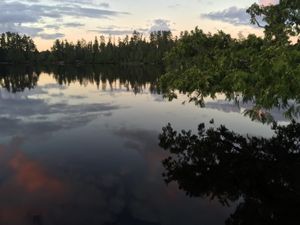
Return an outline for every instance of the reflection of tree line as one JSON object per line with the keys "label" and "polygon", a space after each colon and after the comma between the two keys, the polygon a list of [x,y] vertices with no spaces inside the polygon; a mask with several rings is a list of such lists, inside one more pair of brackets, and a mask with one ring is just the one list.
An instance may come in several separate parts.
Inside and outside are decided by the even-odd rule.
{"label": "reflection of tree line", "polygon": [[219,200],[225,206],[233,202],[239,202],[236,210],[225,223],[229,225],[237,224],[241,225],[248,224],[293,224],[300,221],[300,183],[298,171],[300,171],[300,123],[293,122],[287,126],[278,126],[274,124],[273,128],[275,135],[269,139],[258,137],[246,137],[230,131],[224,126],[206,129],[204,124],[199,125],[198,134],[194,135],[189,131],[178,133],[169,125],[164,128],[160,136],[160,146],[170,153],[170,157],[162,161],[165,169],[164,178],[167,183],[174,182],[178,183],[180,189],[184,190],[189,197],[206,197]]}
{"label": "reflection of tree line", "polygon": [[[80,85],[95,84],[103,90],[117,91],[119,89],[123,89],[137,93],[143,92],[144,90],[148,90],[152,93],[160,93],[159,82],[159,76],[163,73],[163,69],[152,66],[118,66],[114,65],[108,66],[93,66],[61,66],[25,67],[18,67],[4,66],[0,68],[0,85],[10,92],[18,92],[33,88],[37,85],[40,73],[44,72],[52,75],[60,85],[68,85],[77,81]],[[270,123],[274,121],[271,109],[275,107],[282,110],[287,118],[298,118],[300,110],[299,100],[299,95],[295,88],[291,90],[284,85],[286,91],[276,90],[269,91],[267,95],[260,96],[258,93],[265,92],[265,86],[254,90],[253,87],[245,85],[243,89],[237,92],[233,89],[228,81],[227,85],[221,85],[217,88],[207,89],[202,93],[200,98],[191,96],[191,101],[196,101],[198,105],[205,107],[204,97],[209,96],[215,96],[219,93],[225,93],[227,101],[235,101],[237,105],[243,107],[247,105],[244,114],[252,119],[265,123]],[[278,83],[283,82],[278,80],[270,80],[268,83],[269,86]],[[292,101],[288,99],[297,99]],[[294,82],[296,86],[299,84]]]}
{"label": "reflection of tree line", "polygon": [[[157,81],[159,76],[161,72],[160,68],[148,66],[147,67],[123,66],[96,66],[94,67],[81,67],[77,68],[71,67],[51,67],[54,77],[58,82],[60,84],[69,84],[75,81],[77,81],[82,85],[86,83],[93,83],[104,90],[109,89],[114,90],[120,87],[125,87],[128,91],[132,90],[136,93],[138,93],[145,89],[148,84],[151,93],[158,93]],[[117,81],[119,81],[119,87],[116,86]],[[109,87],[106,87],[108,83]]]}
{"label": "reflection of tree line", "polygon": [[[157,84],[158,77],[161,73],[162,69],[160,68],[148,66],[147,67],[123,66],[86,66],[82,67],[62,66],[53,66],[49,67],[36,68],[26,67],[3,67],[0,71],[0,85],[8,91],[11,92],[18,92],[34,88],[37,84],[41,71],[49,74],[53,74],[53,76],[60,85],[68,85],[74,82],[79,82],[80,85],[85,85],[91,83],[96,85],[103,90],[110,88],[112,90],[116,90],[117,88],[124,87],[129,91],[133,91],[134,93],[138,93],[148,88],[151,93],[158,93],[159,91]],[[118,87],[116,86],[118,82]]]}
{"label": "reflection of tree line", "polygon": [[28,67],[10,67],[2,66],[0,69],[0,86],[6,89],[7,91],[15,93],[16,92],[21,92],[25,90],[26,88],[29,89],[33,89],[37,84],[40,72],[39,70],[33,70],[32,68]]}

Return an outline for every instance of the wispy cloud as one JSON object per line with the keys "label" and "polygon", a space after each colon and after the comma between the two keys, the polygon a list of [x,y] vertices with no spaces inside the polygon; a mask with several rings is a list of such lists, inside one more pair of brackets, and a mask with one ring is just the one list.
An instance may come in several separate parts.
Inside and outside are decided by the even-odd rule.
{"label": "wispy cloud", "polygon": [[[94,4],[90,1],[82,0],[68,0],[63,2],[55,0],[50,1],[51,4],[35,0],[11,1],[5,0],[0,2],[0,7],[1,11],[0,18],[0,32],[10,31],[24,33],[34,36],[38,36],[45,39],[49,39],[52,37],[62,36],[63,34],[59,33],[53,34],[47,34],[44,29],[50,28],[49,24],[43,25],[46,20],[64,21],[65,17],[70,17],[76,20],[87,18],[92,19],[108,19],[110,18],[128,14],[127,12],[121,12],[109,9],[109,3],[104,3]],[[78,22],[68,22],[64,23],[64,27],[79,27],[84,25]],[[58,29],[57,26],[51,28]],[[86,4],[79,4],[80,3],[87,3]],[[85,5],[88,3],[90,3],[89,5]]]}
{"label": "wispy cloud", "polygon": [[155,19],[153,22],[151,27],[150,28],[150,32],[157,31],[168,31],[172,30],[171,28],[171,24],[169,20],[163,19]]}
{"label": "wispy cloud", "polygon": [[50,33],[52,34],[46,33],[39,33],[37,36],[43,39],[50,40],[63,38],[65,35],[62,33]]}
{"label": "wispy cloud", "polygon": [[82,27],[85,25],[83,23],[75,22],[70,22],[68,23],[64,23],[63,26],[66,27]]}
{"label": "wispy cloud", "polygon": [[146,34],[156,31],[168,31],[172,30],[171,26],[171,22],[169,20],[161,19],[155,19],[151,21],[151,23],[147,25],[149,26],[135,28],[131,27],[123,27],[111,25],[112,26],[100,26],[93,30],[88,30],[91,32],[95,32],[100,34],[109,35],[114,35],[118,36],[132,34],[134,30],[135,31],[142,33],[148,33]]}
{"label": "wispy cloud", "polygon": [[95,29],[94,30],[90,30],[90,32],[94,32],[105,35],[125,35],[132,34],[134,30],[141,33],[146,32],[149,30],[145,28],[143,28],[123,27],[111,25],[112,26],[99,26]]}
{"label": "wispy cloud", "polygon": [[201,16],[208,19],[213,20],[223,21],[234,25],[249,25],[250,23],[250,17],[246,12],[247,9],[245,8],[230,7],[230,8],[221,11],[211,12],[206,14],[202,14]]}

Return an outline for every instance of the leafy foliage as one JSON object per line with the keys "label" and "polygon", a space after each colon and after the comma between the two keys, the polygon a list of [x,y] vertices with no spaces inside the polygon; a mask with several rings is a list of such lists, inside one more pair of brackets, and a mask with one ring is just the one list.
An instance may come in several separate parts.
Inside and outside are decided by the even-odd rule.
{"label": "leafy foliage", "polygon": [[[285,44],[288,42],[290,36],[298,36],[300,31],[300,1],[280,0],[280,4],[266,6],[260,5],[256,3],[251,6],[247,11],[251,17],[251,23],[259,26],[265,29],[266,40],[275,42]],[[260,24],[259,19],[262,18],[262,20],[265,25]]]}
{"label": "leafy foliage", "polygon": [[[183,33],[176,44],[174,48],[169,51],[164,59],[166,66],[166,72],[161,79],[161,86],[166,96],[171,99],[176,97],[176,90],[189,96],[190,100],[204,107],[204,98],[208,96],[214,97],[218,93],[225,93],[228,100],[234,100],[241,96],[243,102],[255,102],[255,107],[247,115],[255,115],[252,119],[258,119],[265,122],[272,118],[268,115],[266,115],[271,108],[276,107],[286,110],[286,115],[290,117],[298,116],[299,112],[297,106],[300,100],[299,90],[300,84],[300,43],[293,44],[289,42],[289,38],[293,36],[297,36],[299,32],[299,5],[292,1],[281,1],[279,5],[265,6],[261,6],[257,4],[252,5],[248,10],[251,16],[251,21],[260,25],[257,19],[262,18],[265,24],[265,37],[261,38],[254,35],[250,35],[246,38],[235,39],[221,31],[215,35],[206,34],[201,30],[197,28],[190,32]],[[294,104],[290,105],[290,99],[294,99]]]}

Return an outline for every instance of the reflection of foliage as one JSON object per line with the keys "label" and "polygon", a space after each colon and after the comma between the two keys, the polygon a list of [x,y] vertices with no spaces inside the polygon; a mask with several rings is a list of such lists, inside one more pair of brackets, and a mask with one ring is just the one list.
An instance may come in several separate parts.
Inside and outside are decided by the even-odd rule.
{"label": "reflection of foliage", "polygon": [[24,91],[27,87],[27,89],[31,89],[35,87],[37,84],[39,76],[40,71],[38,70],[34,70],[30,67],[6,67],[2,66],[0,72],[0,86],[6,89],[7,91],[15,93],[15,92],[19,92]]}
{"label": "reflection of foliage", "polygon": [[149,91],[152,93],[159,93],[159,90],[157,86],[157,81],[160,74],[161,74],[162,68],[149,66],[115,66],[117,65],[109,66],[86,66],[82,67],[68,66],[53,66],[48,67],[45,66],[41,68],[3,66],[0,71],[0,85],[9,91],[14,92],[24,91],[26,88],[31,89],[37,85],[39,75],[42,71],[52,75],[60,85],[68,85],[74,82],[78,82],[82,85],[85,85],[89,83],[95,84],[105,90],[108,84],[112,91],[114,86],[118,80],[121,86],[126,88],[129,91],[136,93],[142,92],[149,84]]}
{"label": "reflection of foliage", "polygon": [[274,125],[275,135],[270,139],[254,137],[245,137],[230,131],[226,127],[222,126],[216,129],[212,128],[205,130],[205,124],[199,124],[198,135],[194,135],[189,131],[178,133],[172,129],[171,124],[164,128],[160,138],[160,146],[171,153],[170,157],[162,161],[165,168],[164,176],[167,183],[174,181],[191,197],[205,197],[216,198],[225,205],[233,201],[243,200],[237,208],[235,213],[227,220],[227,224],[293,224],[300,219],[299,209],[300,205],[300,182],[298,172],[300,168],[300,124],[293,122],[286,127]]}
{"label": "reflection of foliage", "polygon": [[88,83],[95,83],[98,87],[102,85],[101,89],[105,90],[107,82],[112,91],[114,83],[118,80],[121,86],[124,86],[128,91],[131,90],[135,93],[141,92],[145,89],[147,84],[151,85],[149,88],[151,93],[156,93],[160,91],[157,87],[157,82],[158,78],[161,73],[162,69],[158,67],[146,66],[118,66],[114,65],[110,66],[105,66],[86,66],[82,67],[64,66],[52,66],[46,70],[49,73],[53,73],[55,78],[59,84],[69,84],[77,80],[81,85]]}

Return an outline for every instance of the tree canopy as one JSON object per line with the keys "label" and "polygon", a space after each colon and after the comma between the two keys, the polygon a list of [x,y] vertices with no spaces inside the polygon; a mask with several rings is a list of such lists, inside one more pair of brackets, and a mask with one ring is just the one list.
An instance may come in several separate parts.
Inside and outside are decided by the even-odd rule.
{"label": "tree canopy", "polygon": [[22,63],[23,62],[35,62],[36,60],[38,51],[37,50],[33,40],[28,36],[24,35],[22,36],[16,33],[6,32],[8,33],[4,33],[0,34],[0,62]]}
{"label": "tree canopy", "polygon": [[197,28],[190,32],[183,32],[174,48],[167,53],[164,59],[166,67],[166,72],[161,79],[161,86],[166,95],[171,99],[176,97],[176,91],[187,94],[190,100],[201,106],[204,106],[204,98],[208,96],[214,97],[218,93],[225,93],[228,100],[233,100],[242,97],[242,102],[253,101],[256,105],[250,114],[261,114],[262,111],[267,111],[274,107],[285,109],[288,116],[299,114],[299,107],[294,104],[290,105],[289,100],[293,99],[297,105],[300,101],[300,96],[298,90],[300,86],[300,43],[291,43],[290,37],[297,37],[299,33],[299,4],[292,1],[282,1],[277,5],[262,6],[255,3],[247,10],[251,17],[251,22],[262,26],[259,20],[261,20],[265,31],[265,37],[258,37],[255,35],[249,35],[248,37],[236,39],[221,31],[216,34],[206,34],[201,30]]}
{"label": "tree canopy", "polygon": [[298,36],[300,31],[300,1],[280,0],[279,4],[264,6],[256,3],[251,6],[247,11],[251,17],[251,23],[259,26],[265,28],[265,35],[267,40],[272,40],[278,42],[284,43],[288,42],[289,38],[292,36]]}

